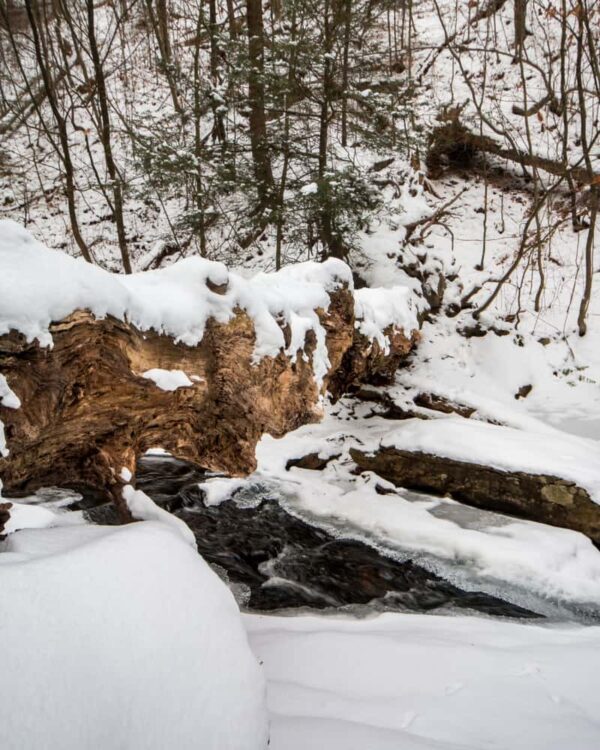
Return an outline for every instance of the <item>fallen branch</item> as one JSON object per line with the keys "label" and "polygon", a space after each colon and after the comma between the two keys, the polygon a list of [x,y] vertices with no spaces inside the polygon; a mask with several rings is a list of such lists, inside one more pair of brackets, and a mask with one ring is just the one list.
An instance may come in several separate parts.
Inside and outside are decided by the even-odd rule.
{"label": "fallen branch", "polygon": [[567,164],[511,147],[504,146],[488,136],[474,133],[457,121],[453,121],[444,124],[434,130],[431,137],[431,143],[427,158],[427,167],[434,172],[439,169],[443,159],[447,158],[451,160],[470,159],[478,152],[487,153],[513,162],[525,167],[537,169],[562,178],[569,178],[584,185],[595,184],[600,181],[600,173],[595,173],[591,176],[586,168]]}

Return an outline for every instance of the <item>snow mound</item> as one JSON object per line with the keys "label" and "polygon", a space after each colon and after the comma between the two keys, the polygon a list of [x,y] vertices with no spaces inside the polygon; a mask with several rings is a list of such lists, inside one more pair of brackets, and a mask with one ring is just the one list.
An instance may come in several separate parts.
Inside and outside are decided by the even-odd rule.
{"label": "snow mound", "polygon": [[265,750],[268,744],[263,675],[249,648],[235,601],[229,591],[197,553],[183,542],[179,534],[164,523],[144,522],[120,527],[69,526],[21,531],[8,537],[0,558],[0,622],[2,645],[0,680],[0,747],[9,750],[130,748],[134,750],[161,750],[165,748],[217,750]]}
{"label": "snow mound", "polygon": [[[79,309],[87,309],[98,319],[109,315],[128,321],[141,330],[152,330],[169,335],[188,346],[195,346],[202,340],[207,321],[212,318],[224,324],[235,315],[236,307],[245,310],[253,320],[256,332],[255,359],[278,355],[283,349],[293,356],[303,347],[306,333],[311,329],[315,332],[317,343],[314,359],[315,377],[320,384],[328,366],[325,332],[315,310],[328,310],[330,299],[328,293],[342,286],[352,287],[352,272],[342,260],[330,259],[323,263],[307,262],[288,267],[274,274],[259,274],[249,280],[229,271],[223,264],[196,257],[190,257],[163,269],[138,273],[128,276],[111,273],[58,251],[48,249],[17,223],[4,219],[0,224],[0,336],[16,329],[30,341],[37,339],[43,347],[53,345],[49,328],[52,322],[61,320]],[[282,328],[290,325],[292,343],[286,348]],[[208,280],[214,285],[228,288],[224,294],[215,293],[207,285]]]}
{"label": "snow mound", "polygon": [[437,420],[408,420],[385,436],[381,442],[382,447],[391,447],[403,450],[433,454],[456,460],[489,466],[502,471],[515,471],[553,476],[573,482],[585,489],[595,502],[600,503],[600,444],[595,441],[555,432],[532,432],[471,420],[451,417]]}
{"label": "snow mound", "polygon": [[416,314],[411,304],[411,291],[408,287],[396,286],[388,289],[376,288],[363,288],[354,292],[355,306],[356,328],[366,337],[377,342],[383,351],[387,354],[389,350],[389,340],[384,332],[391,327],[403,330],[407,336],[419,326]]}
{"label": "snow mound", "polygon": [[[64,523],[78,523],[79,519],[76,514],[60,515],[47,508],[40,505],[13,502],[9,500],[10,506],[9,510],[10,516],[8,521],[4,526],[2,533],[7,535],[23,529],[52,527]],[[0,502],[2,502],[2,484],[0,480]]]}
{"label": "snow mound", "polygon": [[156,521],[168,525],[178,533],[185,542],[195,550],[197,550],[197,546],[194,534],[184,521],[160,507],[147,495],[143,491],[135,489],[130,483],[123,487],[122,495],[133,518],[137,520],[150,521]]}

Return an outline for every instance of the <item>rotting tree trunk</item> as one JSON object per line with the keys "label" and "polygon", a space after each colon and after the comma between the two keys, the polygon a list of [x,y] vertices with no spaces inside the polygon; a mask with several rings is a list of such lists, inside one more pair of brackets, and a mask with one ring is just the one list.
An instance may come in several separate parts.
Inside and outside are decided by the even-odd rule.
{"label": "rotting tree trunk", "polygon": [[[121,496],[123,485],[131,480],[120,477],[124,467],[134,476],[137,459],[150,448],[158,447],[210,470],[236,475],[250,473],[255,467],[255,446],[264,432],[277,436],[320,418],[319,391],[314,379],[310,355],[315,346],[314,337],[309,332],[304,349],[309,356],[293,360],[282,352],[253,365],[255,334],[252,320],[240,310],[226,325],[209,319],[202,342],[195,348],[175,343],[171,337],[140,330],[113,318],[98,320],[85,311],[79,311],[50,327],[54,345],[48,350],[14,332],[0,337],[0,370],[22,402],[19,409],[0,408],[0,419],[4,423],[9,455],[0,459],[0,471],[6,496],[17,496],[47,485],[109,493],[125,519],[128,515]],[[369,341],[355,338],[353,293],[343,288],[330,293],[329,311],[317,311],[325,329],[330,368],[323,387],[335,384],[337,392],[353,378],[337,372],[360,355],[353,348],[371,347]],[[166,392],[140,374],[154,368],[183,370],[193,380],[193,385]],[[390,355],[399,355],[392,341]],[[410,348],[403,337],[403,353]]]}
{"label": "rotting tree trunk", "polygon": [[396,371],[402,362],[418,343],[420,336],[418,331],[407,332],[389,327],[384,332],[389,342],[389,351],[384,351],[377,341],[371,341],[358,331],[354,332],[353,345],[344,353],[341,365],[332,372],[328,385],[328,390],[334,398],[339,398],[356,384],[368,382],[377,385],[384,385],[392,382]]}

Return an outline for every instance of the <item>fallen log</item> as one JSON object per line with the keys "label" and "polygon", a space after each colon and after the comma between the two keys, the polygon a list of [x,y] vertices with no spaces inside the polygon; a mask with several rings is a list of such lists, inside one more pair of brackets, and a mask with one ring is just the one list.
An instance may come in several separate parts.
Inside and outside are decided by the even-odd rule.
{"label": "fallen log", "polygon": [[574,482],[557,476],[519,471],[505,471],[493,467],[424,452],[387,447],[382,447],[373,453],[351,448],[351,456],[361,470],[374,472],[397,486],[418,491],[450,496],[458,501],[477,507],[582,532],[600,545],[600,506],[592,500],[588,492]]}
{"label": "fallen log", "polygon": [[[13,224],[13,247],[0,246],[0,345],[0,370],[10,402],[0,393],[0,434],[4,424],[5,451],[0,450],[0,472],[4,496],[21,496],[46,485],[108,492],[127,516],[121,493],[126,484],[134,483],[137,460],[149,449],[158,448],[210,470],[239,476],[255,469],[255,445],[265,432],[278,436],[321,417],[321,397],[329,388],[339,395],[344,384],[385,370],[409,351],[417,335],[389,327],[386,351],[355,329],[355,306],[350,269],[339,261],[304,265],[249,282],[228,273],[223,266],[194,258],[163,270],[124,277],[107,273],[42,247]],[[35,315],[37,297],[49,296],[43,314],[52,318],[51,310],[61,310],[60,317],[45,328]],[[207,315],[199,333],[197,320],[181,321],[190,306],[194,314]],[[102,289],[97,299],[91,294],[86,311],[81,290]],[[361,365],[342,375],[340,370],[359,360]],[[50,277],[47,269],[60,260],[61,267]],[[92,312],[99,305],[104,315]],[[31,308],[22,301],[33,300]]]}
{"label": "fallen log", "polygon": [[472,132],[456,119],[441,125],[432,131],[426,162],[429,170],[434,175],[439,172],[443,159],[467,165],[477,152],[487,153],[516,163],[523,167],[530,167],[560,177],[570,178],[576,182],[588,185],[600,181],[600,173],[590,174],[586,168],[567,164],[501,144],[488,136]]}

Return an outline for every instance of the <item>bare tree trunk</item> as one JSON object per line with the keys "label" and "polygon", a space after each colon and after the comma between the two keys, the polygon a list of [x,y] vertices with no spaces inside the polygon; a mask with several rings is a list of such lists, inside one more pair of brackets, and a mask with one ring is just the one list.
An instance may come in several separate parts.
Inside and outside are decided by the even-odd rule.
{"label": "bare tree trunk", "polygon": [[[595,234],[600,201],[600,180],[595,177],[588,138],[587,123],[588,116],[586,98],[587,89],[583,74],[584,53],[587,52],[588,57],[592,62],[592,66],[597,65],[596,53],[594,40],[589,24],[589,10],[584,0],[580,5],[577,17],[577,54],[576,77],[579,111],[581,146],[590,185],[589,201],[590,205],[590,214],[588,232],[585,251],[584,289],[579,309],[578,320],[579,335],[584,336],[587,331],[587,316],[591,299],[593,283],[593,269]],[[600,80],[596,80],[597,86],[600,86]],[[587,49],[584,48],[587,40]],[[593,67],[594,72],[598,71]]]}
{"label": "bare tree trunk", "polygon": [[199,219],[198,225],[199,233],[200,253],[204,258],[207,254],[204,202],[204,191],[202,167],[203,162],[201,128],[201,100],[200,77],[200,37],[203,18],[203,11],[200,7],[198,14],[194,53],[194,148],[196,160],[195,187],[195,196]]}
{"label": "bare tree trunk", "polygon": [[127,245],[123,213],[122,179],[115,165],[112,149],[112,137],[105,78],[103,66],[99,54],[95,30],[94,0],[87,0],[87,16],[90,51],[94,69],[101,122],[100,139],[103,147],[107,169],[111,182],[113,197],[113,204],[112,208],[117,230],[118,242],[123,266],[125,273],[130,274],[132,270]]}
{"label": "bare tree trunk", "polygon": [[[70,153],[70,147],[66,122],[58,106],[55,89],[49,71],[47,63],[48,58],[47,50],[41,36],[36,13],[37,3],[33,0],[25,0],[26,11],[33,39],[36,61],[40,70],[47,98],[51,108],[57,128],[60,147],[55,146],[63,165],[65,172],[66,190],[65,190],[71,227],[75,241],[84,259],[91,263],[92,259],[89,249],[81,234],[76,209],[75,196],[76,190],[75,185],[74,170]],[[37,103],[35,108],[39,110]],[[50,142],[55,143],[52,138]]]}
{"label": "bare tree trunk", "polygon": [[[217,13],[216,0],[209,0],[209,25],[210,47],[210,69],[212,86],[215,87],[219,84],[219,51],[217,41]],[[223,119],[223,115],[219,110],[220,104],[213,96],[211,104],[213,113],[213,139],[225,144],[226,136]]]}
{"label": "bare tree trunk", "polygon": [[515,62],[521,60],[525,40],[527,33],[526,23],[527,5],[527,0],[514,0],[514,14],[515,42]]}
{"label": "bare tree trunk", "polygon": [[182,110],[177,86],[175,78],[170,39],[168,28],[168,11],[166,0],[157,0],[157,12],[155,13],[153,6],[153,0],[146,0],[146,4],[148,15],[158,46],[164,74],[168,84],[173,104],[175,111],[181,114]]}
{"label": "bare tree trunk", "polygon": [[250,63],[248,82],[250,113],[249,119],[251,147],[260,204],[262,209],[266,208],[271,200],[273,188],[273,175],[267,137],[265,106],[264,66],[264,31],[262,7],[262,0],[246,0],[248,44]]}
{"label": "bare tree trunk", "polygon": [[352,18],[352,0],[344,0],[344,28],[343,51],[342,84],[342,102],[341,125],[341,143],[343,147],[347,147],[347,137],[348,133],[347,122],[348,98],[347,96],[348,88],[349,66],[349,55],[350,37]]}
{"label": "bare tree trunk", "polygon": [[168,13],[167,0],[156,0],[157,14],[157,20],[159,32],[162,44],[163,52],[166,64],[172,64],[172,53],[168,22]]}
{"label": "bare tree trunk", "polygon": [[235,14],[233,0],[226,0],[228,25],[230,38],[232,41],[236,40],[238,35],[237,30],[235,18]]}

